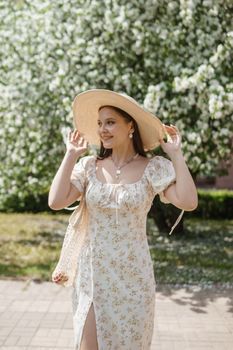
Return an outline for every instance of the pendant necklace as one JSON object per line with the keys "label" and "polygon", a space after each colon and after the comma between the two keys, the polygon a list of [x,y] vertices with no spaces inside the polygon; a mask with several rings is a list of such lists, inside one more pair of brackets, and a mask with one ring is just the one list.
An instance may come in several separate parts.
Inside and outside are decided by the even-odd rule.
{"label": "pendant necklace", "polygon": [[133,160],[137,158],[139,154],[137,153],[127,161],[120,166],[116,166],[116,165],[112,157],[112,154],[110,157],[116,168],[116,173],[115,175],[116,179],[120,179],[119,178],[121,174],[121,170],[122,168]]}

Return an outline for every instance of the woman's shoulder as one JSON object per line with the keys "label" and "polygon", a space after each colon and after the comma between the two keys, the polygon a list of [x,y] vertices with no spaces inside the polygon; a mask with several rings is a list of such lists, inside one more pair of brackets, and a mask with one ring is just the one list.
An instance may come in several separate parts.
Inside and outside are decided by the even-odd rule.
{"label": "woman's shoulder", "polygon": [[91,163],[95,161],[96,157],[93,155],[89,155],[81,157],[80,157],[76,164],[75,163],[75,168],[82,168],[86,170],[91,164]]}
{"label": "woman's shoulder", "polygon": [[78,162],[80,162],[84,165],[97,158],[95,157],[97,156],[91,155],[85,155],[87,156],[82,156],[79,160]]}
{"label": "woman's shoulder", "polygon": [[164,177],[164,178],[171,174],[172,174],[172,177],[175,173],[175,170],[173,164],[171,160],[163,156],[157,155],[152,157],[151,156],[148,166],[148,174],[149,178],[155,178]]}
{"label": "woman's shoulder", "polygon": [[167,158],[163,156],[158,155],[154,155],[156,156],[151,157],[149,161],[149,163],[153,166],[163,167],[170,166],[172,162]]}
{"label": "woman's shoulder", "polygon": [[152,185],[153,192],[154,194],[162,192],[169,184],[175,181],[176,177],[176,173],[172,161],[165,157],[161,156],[155,156],[150,159],[150,164],[148,168],[147,177],[148,182]]}

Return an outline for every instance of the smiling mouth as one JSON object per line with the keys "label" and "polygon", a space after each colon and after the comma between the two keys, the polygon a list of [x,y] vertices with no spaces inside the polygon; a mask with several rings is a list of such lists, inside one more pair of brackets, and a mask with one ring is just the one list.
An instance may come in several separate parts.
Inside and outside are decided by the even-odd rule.
{"label": "smiling mouth", "polygon": [[110,137],[102,137],[102,140],[105,141],[106,141],[112,138],[112,136]]}

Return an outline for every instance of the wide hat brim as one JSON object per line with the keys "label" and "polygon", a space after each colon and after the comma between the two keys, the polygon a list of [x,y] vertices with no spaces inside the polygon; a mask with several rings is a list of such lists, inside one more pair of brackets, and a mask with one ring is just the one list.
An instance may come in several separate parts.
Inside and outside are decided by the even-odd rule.
{"label": "wide hat brim", "polygon": [[129,114],[137,123],[142,141],[144,150],[151,150],[160,145],[159,139],[163,139],[165,135],[165,129],[163,124],[160,119],[142,107],[131,97],[127,95],[104,89],[91,89],[78,94],[73,101],[73,120],[75,129],[82,133],[89,144],[100,146],[100,138],[97,132],[98,128],[97,121],[99,117],[98,111],[101,106],[110,105],[120,108]]}

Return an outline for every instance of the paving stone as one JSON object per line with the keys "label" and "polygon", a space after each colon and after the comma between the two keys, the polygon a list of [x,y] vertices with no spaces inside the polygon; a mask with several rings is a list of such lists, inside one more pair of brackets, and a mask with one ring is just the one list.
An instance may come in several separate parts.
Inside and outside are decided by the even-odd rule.
{"label": "paving stone", "polygon": [[[200,286],[180,287],[157,285],[155,300],[155,323],[151,350],[232,350],[233,338],[233,290],[219,290],[214,287],[204,291]],[[0,280],[0,350],[69,350],[74,349],[73,320],[72,316],[71,289],[63,288],[50,282],[38,283],[31,281],[20,281]]]}
{"label": "paving stone", "polygon": [[13,336],[9,335],[6,339],[4,343],[5,346],[9,345],[10,346],[16,345],[19,339],[19,336]]}

